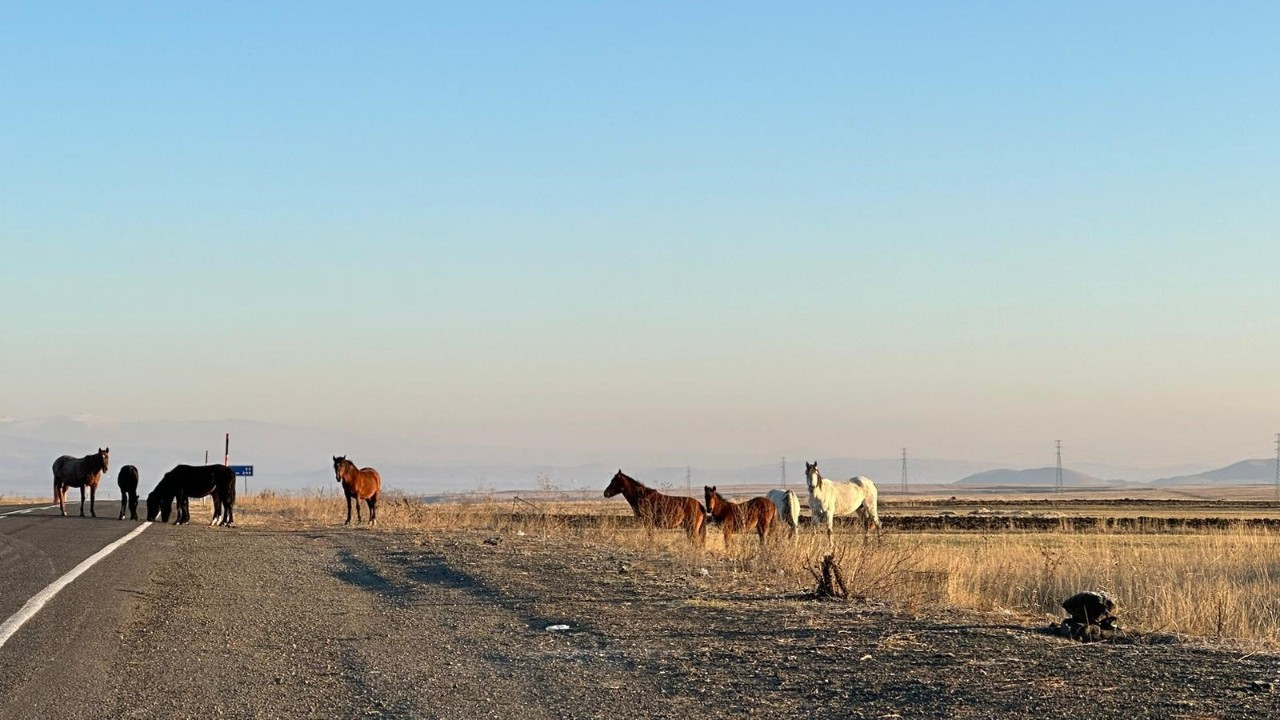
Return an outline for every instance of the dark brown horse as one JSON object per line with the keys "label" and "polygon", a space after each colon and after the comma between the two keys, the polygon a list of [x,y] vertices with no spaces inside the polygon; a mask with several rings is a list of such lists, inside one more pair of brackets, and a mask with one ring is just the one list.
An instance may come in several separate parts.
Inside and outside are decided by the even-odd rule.
{"label": "dark brown horse", "polygon": [[342,484],[347,500],[347,517],[344,524],[349,525],[351,520],[352,502],[354,498],[357,519],[358,523],[362,521],[360,514],[360,501],[365,500],[368,506],[370,525],[376,524],[376,507],[381,485],[380,475],[377,470],[368,467],[359,469],[344,456],[333,456],[335,479]]}
{"label": "dark brown horse", "polygon": [[189,466],[180,464],[165,474],[147,499],[147,522],[159,520],[168,523],[175,498],[177,506],[176,524],[181,525],[190,522],[189,499],[210,496],[213,501],[213,516],[210,526],[234,526],[234,506],[236,498],[236,477],[230,468],[222,465]]}
{"label": "dark brown horse", "polygon": [[634,514],[642,519],[649,528],[670,528],[683,527],[690,538],[704,544],[706,535],[705,512],[701,504],[694,498],[664,495],[642,484],[618,470],[604,493],[604,497],[612,497],[621,493],[633,509]]}
{"label": "dark brown horse", "polygon": [[772,500],[766,497],[755,497],[743,503],[736,503],[726,499],[718,493],[715,486],[704,486],[707,507],[711,515],[722,529],[727,548],[734,532],[745,532],[756,529],[763,544],[772,526],[773,521],[777,514],[777,510]]}
{"label": "dark brown horse", "polygon": [[137,513],[138,498],[137,489],[139,481],[139,474],[137,468],[132,465],[126,465],[121,468],[118,475],[117,483],[121,493],[121,505],[118,519],[124,520],[127,507],[131,520],[138,520]]}
{"label": "dark brown horse", "polygon": [[103,474],[108,471],[109,455],[109,448],[104,449],[100,448],[96,453],[80,458],[69,456],[61,456],[53,463],[54,487],[54,502],[59,504],[61,514],[65,517],[65,497],[68,487],[80,487],[81,504],[79,516],[84,517],[85,486],[90,489],[90,515],[96,517],[95,507],[96,489]]}

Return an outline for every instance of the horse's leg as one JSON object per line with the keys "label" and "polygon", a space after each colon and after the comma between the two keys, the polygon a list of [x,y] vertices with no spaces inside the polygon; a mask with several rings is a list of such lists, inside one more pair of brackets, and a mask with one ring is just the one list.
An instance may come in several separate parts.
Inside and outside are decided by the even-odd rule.
{"label": "horse's leg", "polygon": [[138,520],[137,513],[138,495],[135,489],[129,493],[129,503],[130,519],[134,521]]}
{"label": "horse's leg", "polygon": [[125,516],[128,497],[128,493],[122,489],[121,502],[119,515],[118,520],[123,520]]}
{"label": "horse's leg", "polygon": [[375,492],[367,501],[370,520],[368,524],[372,525],[376,524],[376,513],[377,495]]}
{"label": "horse's leg", "polygon": [[351,520],[352,510],[352,495],[349,493],[346,494],[347,508],[347,516],[344,525],[349,525]]}
{"label": "horse's leg", "polygon": [[90,514],[92,517],[96,517],[96,511],[95,507],[96,497],[96,485],[90,485]]}
{"label": "horse's leg", "polygon": [[213,496],[214,511],[210,526],[210,527],[214,527],[218,526],[222,519],[223,509],[221,500],[216,491]]}
{"label": "horse's leg", "polygon": [[363,522],[361,515],[361,502],[357,492],[354,503],[357,519],[357,526]]}
{"label": "horse's leg", "polygon": [[85,490],[84,485],[81,485],[79,489],[80,489],[80,516],[84,517]]}

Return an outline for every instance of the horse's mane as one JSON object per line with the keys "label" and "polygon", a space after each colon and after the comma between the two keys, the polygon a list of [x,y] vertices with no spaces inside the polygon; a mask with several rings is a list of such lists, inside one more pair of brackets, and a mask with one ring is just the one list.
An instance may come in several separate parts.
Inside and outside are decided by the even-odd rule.
{"label": "horse's mane", "polygon": [[635,490],[640,494],[646,494],[650,492],[656,492],[655,490],[647,486],[634,478],[619,471],[619,475],[634,486]]}

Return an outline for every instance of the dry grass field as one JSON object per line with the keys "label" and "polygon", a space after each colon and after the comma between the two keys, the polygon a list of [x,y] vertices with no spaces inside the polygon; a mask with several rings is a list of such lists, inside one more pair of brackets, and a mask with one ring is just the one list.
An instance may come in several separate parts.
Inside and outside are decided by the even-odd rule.
{"label": "dry grass field", "polygon": [[[1108,590],[1118,599],[1127,629],[1143,633],[1170,633],[1238,641],[1269,648],[1280,647],[1280,534],[1268,530],[1228,529],[1154,534],[1093,532],[886,532],[880,543],[863,544],[860,533],[838,532],[834,550],[854,595],[907,607],[940,606],[1010,614],[1029,622],[1049,622],[1063,615],[1058,603],[1069,594],[1086,589]],[[813,570],[829,548],[824,535],[802,527],[794,541],[781,534],[762,547],[754,537],[736,537],[731,548],[725,548],[718,529],[711,526],[705,551],[693,548],[679,531],[646,532],[634,523],[624,502],[479,499],[467,502],[426,504],[391,495],[380,505],[380,529],[443,532],[465,529],[560,539],[575,538],[637,552],[665,554],[695,572],[711,558],[728,566],[739,582],[754,582],[787,592],[801,592],[814,588]],[[346,516],[342,497],[328,494],[282,495],[263,493],[241,499],[236,518],[245,526],[307,526],[340,524]],[[1102,503],[1099,508],[1110,514],[1154,512],[1150,503],[1134,508]],[[1235,508],[1231,511],[1252,517],[1266,514],[1266,508]],[[572,522],[577,517],[591,518],[591,523]]]}

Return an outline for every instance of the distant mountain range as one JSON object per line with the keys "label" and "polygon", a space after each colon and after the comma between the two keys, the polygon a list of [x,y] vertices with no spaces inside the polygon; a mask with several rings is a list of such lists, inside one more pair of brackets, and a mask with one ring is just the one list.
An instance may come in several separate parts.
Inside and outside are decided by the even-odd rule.
{"label": "distant mountain range", "polygon": [[[1057,471],[1056,467],[1044,467],[1032,469],[1017,470],[1009,469],[995,469],[971,475],[954,482],[955,485],[966,487],[1054,487],[1056,483]],[[1099,478],[1069,469],[1063,467],[1062,476],[1064,487],[1094,487],[1107,485],[1107,482]]]}
{"label": "distant mountain range", "polygon": [[[603,488],[618,468],[654,487],[678,489],[686,487],[686,465],[658,455],[571,452],[500,447],[444,445],[417,438],[389,437],[243,420],[180,422],[122,422],[83,416],[26,420],[0,417],[0,494],[51,495],[51,464],[60,454],[85,455],[101,447],[111,447],[112,479],[102,494],[115,497],[115,472],[126,463],[139,467],[144,488],[152,486],[168,468],[179,463],[202,464],[207,449],[210,462],[221,462],[224,433],[231,433],[231,463],[255,465],[255,477],[249,480],[249,491],[334,489],[331,455],[349,455],[357,464],[378,466],[388,488],[416,494],[546,488],[569,490]],[[1003,468],[997,463],[911,458],[908,467],[911,486],[954,484],[960,487],[1053,487],[1056,470],[1052,467],[1018,470]],[[703,456],[689,459],[689,481],[694,485],[779,485],[784,481],[780,462],[754,462],[742,457]],[[1248,460],[1216,470],[1155,479],[1154,485],[1214,485],[1274,482],[1275,460]],[[884,488],[896,488],[902,475],[901,458],[866,459],[829,457],[816,459],[824,476],[835,478],[868,475]],[[1146,482],[1111,480],[1064,468],[1064,485],[1071,487],[1140,485]],[[1088,466],[1111,476],[1147,481],[1159,477],[1158,470]],[[804,487],[803,458],[798,452],[786,465],[786,483],[795,489]]]}
{"label": "distant mountain range", "polygon": [[1238,462],[1225,467],[1196,474],[1186,475],[1157,479],[1152,484],[1156,486],[1187,486],[1262,484],[1274,484],[1276,479],[1276,459],[1252,459]]}

